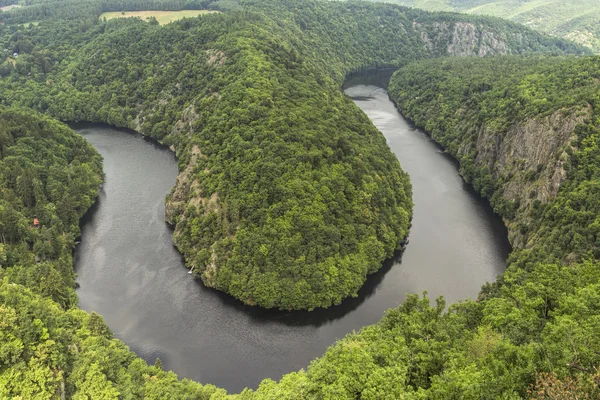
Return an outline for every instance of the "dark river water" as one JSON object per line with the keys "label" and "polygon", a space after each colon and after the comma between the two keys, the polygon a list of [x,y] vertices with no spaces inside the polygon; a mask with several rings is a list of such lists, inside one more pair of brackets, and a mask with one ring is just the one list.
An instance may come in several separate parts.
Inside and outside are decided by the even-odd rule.
{"label": "dark river water", "polygon": [[206,288],[188,274],[180,255],[171,243],[171,231],[164,221],[164,198],[174,184],[178,170],[174,154],[136,134],[100,126],[88,126],[77,130],[104,156],[105,181],[97,203],[82,221],[82,243],[76,248],[76,270],[78,274],[80,307],[100,313],[114,333],[151,364],[159,356],[165,367],[180,375],[238,392],[245,387],[255,388],[265,378],[279,379],[283,374],[306,367],[312,359],[323,354],[327,347],[348,333],[378,321],[387,309],[399,305],[408,293],[428,291],[431,297],[443,295],[450,301],[476,296],[483,283],[493,280],[503,271],[509,248],[502,222],[493,215],[488,205],[474,194],[458,175],[456,165],[422,132],[413,128],[393,107],[376,74],[348,81],[346,91],[386,137],[390,146],[410,176],[413,186],[415,207],[409,245],[402,256],[387,262],[383,269],[371,277],[356,299],[350,299],[338,307],[310,312],[276,312],[248,307],[221,293]]}

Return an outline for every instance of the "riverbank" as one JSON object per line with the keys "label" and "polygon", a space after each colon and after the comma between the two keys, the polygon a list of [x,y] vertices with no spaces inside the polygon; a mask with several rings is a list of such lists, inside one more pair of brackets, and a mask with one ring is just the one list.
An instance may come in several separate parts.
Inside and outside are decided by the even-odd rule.
{"label": "riverbank", "polygon": [[[97,125],[79,131],[104,155],[106,180],[94,215],[83,225],[83,241],[77,250],[77,270],[81,287],[78,292],[84,309],[101,313],[116,336],[124,341],[150,364],[159,356],[165,368],[172,369],[180,375],[225,388],[232,393],[247,387],[255,388],[263,378],[279,379],[283,374],[304,368],[336,341],[352,331],[377,322],[388,308],[398,307],[408,293],[428,290],[432,296],[443,295],[453,300],[476,296],[482,284],[503,270],[506,255],[505,238],[501,224],[460,179],[454,166],[423,134],[411,128],[393,108],[383,89],[369,87],[379,95],[366,101],[355,100],[384,134],[405,168],[409,168],[414,175],[417,204],[409,244],[405,252],[386,262],[380,271],[370,276],[356,298],[346,300],[339,306],[307,312],[270,311],[244,305],[231,297],[206,287],[189,275],[178,252],[172,248],[170,228],[161,220],[165,194],[173,187],[178,164],[167,149],[137,135]],[[385,106],[385,116],[369,112]],[[369,82],[370,76],[353,87]],[[207,358],[219,361],[206,363]]]}

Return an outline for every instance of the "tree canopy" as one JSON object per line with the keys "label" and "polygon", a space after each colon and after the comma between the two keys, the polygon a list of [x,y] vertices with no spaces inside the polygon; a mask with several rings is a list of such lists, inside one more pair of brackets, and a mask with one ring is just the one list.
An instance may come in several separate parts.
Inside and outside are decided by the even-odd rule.
{"label": "tree canopy", "polygon": [[[390,84],[390,95],[403,113],[424,128],[460,162],[461,172],[505,219],[514,248],[507,271],[494,283],[483,287],[478,303],[481,311],[477,332],[484,330],[518,349],[527,368],[519,372],[512,368],[512,382],[502,394],[513,392],[542,399],[551,393],[577,393],[585,399],[599,396],[598,376],[600,335],[596,325],[598,320],[593,299],[597,294],[600,267],[597,216],[600,211],[597,194],[597,183],[600,176],[598,113],[599,57],[502,57],[485,59],[457,59],[431,60],[413,64],[396,72]],[[545,142],[556,142],[544,164],[538,164],[518,153],[514,163],[506,156],[499,156],[515,138],[520,146],[527,147],[523,139],[534,131],[537,141],[533,151],[542,152]],[[547,192],[547,177],[558,177],[559,190]],[[502,380],[496,375],[492,381],[497,388],[503,387]],[[460,374],[471,374],[465,364]],[[488,136],[494,140],[494,146],[484,140]],[[513,193],[515,185],[523,191]]]}
{"label": "tree canopy", "polygon": [[375,272],[401,246],[408,233],[412,205],[410,184],[382,136],[338,89],[346,73],[363,68],[402,65],[410,61],[434,56],[518,53],[529,51],[579,53],[581,48],[496,19],[441,14],[435,15],[390,5],[309,1],[248,1],[240,4],[241,9],[158,26],[138,20],[71,20],[68,14],[49,17],[37,26],[22,28],[11,25],[4,27],[3,45],[19,57],[5,61],[0,102],[30,107],[64,120],[102,122],[134,129],[176,149],[182,172],[168,202],[168,221],[175,226],[174,241],[190,266],[207,285],[222,290],[249,304],[286,309],[311,309],[339,304],[344,298],[355,295],[369,273]]}
{"label": "tree canopy", "polygon": [[[345,2],[247,0],[213,2],[201,5],[226,11],[160,26],[135,19],[98,20],[97,2],[76,9],[70,2],[52,2],[53,12],[25,13],[47,6],[41,1],[0,16],[0,103],[10,107],[0,112],[1,225],[0,388],[3,397],[144,398],[224,398],[225,391],[185,380],[146,364],[112,335],[99,316],[76,309],[71,251],[78,232],[78,220],[94,201],[101,178],[100,157],[67,127],[33,109],[64,121],[102,122],[134,129],[176,149],[181,173],[168,201],[168,221],[175,226],[174,241],[204,282],[251,304],[288,309],[310,309],[336,304],[357,291],[371,273],[401,245],[408,232],[412,207],[410,182],[380,134],[339,88],[346,74],[369,67],[404,66],[415,60],[444,56],[543,53],[586,53],[580,47],[498,19],[422,12],[391,5]],[[446,307],[441,298],[433,307],[427,298],[412,297],[378,323],[335,344],[306,370],[287,375],[278,383],[266,379],[256,391],[245,390],[237,398],[465,398],[526,397],[533,384],[536,389],[572,387],[593,397],[598,354],[597,288],[595,186],[597,180],[595,95],[584,88],[597,82],[595,58],[513,58],[485,61],[431,61],[408,66],[395,76],[391,93],[401,108],[461,160],[462,172],[524,238],[507,273],[495,284],[484,287],[479,299]],[[568,176],[554,197],[538,204],[532,196],[523,206],[503,197],[504,186],[494,181],[498,172],[481,163],[472,151],[474,126],[501,135],[514,124],[561,111],[585,114],[574,138],[556,153]],[[530,173],[514,175],[535,183],[537,166]],[[430,112],[419,119],[419,104]]]}

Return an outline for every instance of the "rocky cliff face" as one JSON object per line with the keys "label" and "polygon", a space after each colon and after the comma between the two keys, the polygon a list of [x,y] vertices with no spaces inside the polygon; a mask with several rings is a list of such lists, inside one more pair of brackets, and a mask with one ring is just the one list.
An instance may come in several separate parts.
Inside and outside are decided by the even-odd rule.
{"label": "rocky cliff face", "polygon": [[591,107],[581,109],[559,110],[547,116],[530,119],[516,123],[502,135],[487,126],[471,129],[468,135],[472,139],[464,141],[458,152],[458,159],[467,154],[476,154],[474,162],[476,168],[487,166],[494,180],[501,183],[500,191],[504,200],[515,204],[518,217],[513,220],[504,219],[509,230],[509,239],[515,248],[526,248],[530,239],[522,232],[514,221],[519,221],[518,225],[527,224],[533,207],[538,203],[547,203],[557,195],[560,186],[567,177],[564,167],[569,159],[569,153],[578,150],[570,145],[575,137],[575,127],[591,116]]}
{"label": "rocky cliff face", "polygon": [[[577,232],[561,238],[561,227],[555,227],[550,234],[546,226],[557,222],[576,225],[568,214],[566,182],[569,188],[593,169],[578,170],[590,151],[580,154],[580,149],[596,121],[592,100],[598,80],[595,75],[597,68],[595,58],[532,57],[457,58],[433,59],[413,63],[396,72],[390,82],[390,95],[400,110],[418,126],[424,129],[455,158],[459,161],[461,174],[481,195],[489,200],[496,213],[502,216],[507,227],[510,241],[515,249],[540,249],[540,242],[552,246],[561,241],[565,254],[580,252],[579,237],[590,234]],[[573,214],[590,208],[573,202]],[[555,257],[562,257],[557,250]],[[573,257],[561,261],[570,262]]]}
{"label": "rocky cliff face", "polygon": [[[420,35],[425,47],[429,51],[436,51],[449,56],[476,56],[499,55],[510,54],[510,49],[507,43],[508,38],[506,33],[495,32],[483,26],[468,22],[436,22],[430,25],[425,25],[415,22],[412,25],[415,31]],[[514,33],[511,39],[516,43],[522,43],[522,38],[519,33]]]}

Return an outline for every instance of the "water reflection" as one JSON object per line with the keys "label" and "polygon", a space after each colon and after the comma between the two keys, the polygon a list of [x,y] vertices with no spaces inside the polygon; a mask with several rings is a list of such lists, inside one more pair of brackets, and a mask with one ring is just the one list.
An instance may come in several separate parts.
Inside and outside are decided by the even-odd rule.
{"label": "water reflection", "polygon": [[[359,290],[357,297],[345,299],[340,305],[334,306],[327,309],[319,308],[312,311],[289,311],[269,310],[248,306],[238,300],[219,291],[213,290],[214,293],[226,306],[231,307],[250,316],[255,323],[266,323],[275,322],[294,327],[301,327],[306,326],[319,327],[325,324],[344,317],[349,313],[355,310],[365,301],[375,294],[379,285],[381,284],[386,274],[391,270],[393,266],[401,264],[403,251],[397,251],[393,258],[386,260],[380,270],[373,274],[368,276],[367,280],[363,287]],[[201,280],[197,279],[203,290],[212,290],[207,288],[202,284]]]}

